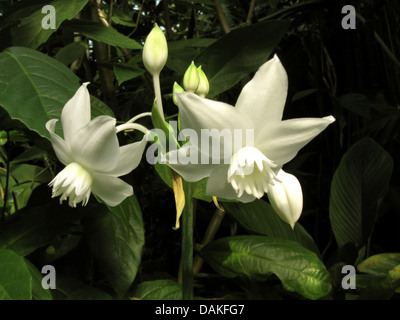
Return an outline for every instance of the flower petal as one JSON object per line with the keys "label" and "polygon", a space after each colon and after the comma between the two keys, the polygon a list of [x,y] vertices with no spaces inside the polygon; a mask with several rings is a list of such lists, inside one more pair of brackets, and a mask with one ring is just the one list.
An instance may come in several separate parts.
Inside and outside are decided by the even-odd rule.
{"label": "flower petal", "polygon": [[273,185],[269,185],[268,197],[272,206],[277,214],[281,219],[289,224],[293,229],[295,224],[300,217],[303,207],[303,198],[302,189],[300,184],[296,177],[281,170],[277,175],[281,182],[282,183],[276,183]]}
{"label": "flower petal", "polygon": [[301,148],[304,146],[325,129],[327,126],[335,121],[334,117],[329,116],[322,118],[302,118],[286,120],[271,126],[267,127],[262,131],[256,132],[255,143],[256,147],[275,163],[275,164],[282,165],[293,159]]}
{"label": "flower petal", "polygon": [[97,196],[103,200],[107,205],[111,206],[115,206],[119,204],[126,198],[133,195],[133,188],[128,184],[122,180],[118,178],[107,175],[95,174],[93,178],[92,192]]}
{"label": "flower petal", "polygon": [[[164,159],[166,164],[180,175],[187,181],[192,182],[198,181],[204,178],[209,176],[212,170],[221,165],[219,164],[205,163],[201,163],[201,154],[199,150],[188,143],[179,149],[171,151],[164,155]],[[190,153],[194,152],[194,154]]]}
{"label": "flower petal", "polygon": [[56,122],[59,120],[55,119],[50,119],[46,124],[46,128],[49,132],[51,137],[51,142],[58,159],[65,165],[67,165],[72,162],[72,158],[70,156],[70,151],[69,147],[65,141],[54,132],[55,130]]}
{"label": "flower petal", "polygon": [[252,128],[250,121],[231,105],[225,103],[202,98],[195,94],[187,92],[180,93],[176,93],[179,109],[180,120],[182,128],[190,128],[195,130],[200,137],[201,129],[216,129],[220,131],[224,129],[241,129]]}
{"label": "flower petal", "polygon": [[276,122],[281,120],[286,100],[288,87],[288,78],[285,70],[276,54],[273,59],[269,60],[260,67],[251,81],[250,81],[243,87],[236,104],[236,108],[245,115],[250,113],[255,124],[255,128],[260,128],[264,127],[266,122]]}
{"label": "flower petal", "polygon": [[110,171],[110,168],[114,168],[115,164],[118,159],[120,150],[115,128],[116,119],[108,116],[98,116],[77,132],[72,138],[70,146],[75,161],[85,167],[86,169],[95,171],[102,173]]}
{"label": "flower petal", "polygon": [[88,91],[86,87],[89,83],[87,82],[82,84],[75,94],[65,105],[63,109],[61,114],[61,118],[64,136],[65,141],[69,143],[77,131],[86,125],[90,122],[91,115],[90,102],[90,96]]}
{"label": "flower petal", "polygon": [[133,143],[120,147],[120,153],[119,158],[115,166],[112,170],[111,170],[106,173],[114,177],[125,175],[129,173],[135,169],[139,164],[142,158],[142,157],[147,141],[145,136],[141,141]]}
{"label": "flower petal", "polygon": [[253,195],[248,195],[250,194],[245,193],[240,197],[238,197],[235,191],[232,186],[227,180],[229,165],[224,165],[217,168],[212,171],[207,183],[206,192],[207,195],[214,196],[218,198],[237,200],[244,203],[250,202],[256,199]]}

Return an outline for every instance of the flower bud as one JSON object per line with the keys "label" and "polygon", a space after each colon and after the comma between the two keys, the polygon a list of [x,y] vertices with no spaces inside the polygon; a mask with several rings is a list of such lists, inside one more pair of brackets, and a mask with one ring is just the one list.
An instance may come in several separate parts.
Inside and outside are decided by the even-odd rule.
{"label": "flower bud", "polygon": [[173,101],[176,106],[178,106],[177,97],[176,99],[175,93],[178,93],[186,91],[176,82],[174,82],[173,89],[173,93],[172,95]]}
{"label": "flower bud", "polygon": [[199,77],[199,84],[197,89],[196,92],[198,95],[204,98],[207,95],[209,91],[209,83],[207,77],[202,69],[202,68],[200,65],[197,69]]}
{"label": "flower bud", "polygon": [[143,49],[143,62],[148,72],[154,76],[155,74],[159,74],[165,65],[168,57],[168,48],[166,39],[164,34],[162,30],[155,24],[152,30],[147,37]]}
{"label": "flower bud", "polygon": [[268,197],[272,206],[278,215],[281,219],[289,224],[293,229],[297,221],[300,217],[303,207],[303,198],[301,186],[299,182],[296,177],[281,170],[277,173],[277,177],[282,183],[276,182],[275,181],[274,185],[268,184]]}
{"label": "flower bud", "polygon": [[184,75],[183,82],[184,87],[186,91],[194,93],[197,89],[199,85],[200,81],[200,78],[196,67],[193,61],[192,62],[190,66],[189,66]]}

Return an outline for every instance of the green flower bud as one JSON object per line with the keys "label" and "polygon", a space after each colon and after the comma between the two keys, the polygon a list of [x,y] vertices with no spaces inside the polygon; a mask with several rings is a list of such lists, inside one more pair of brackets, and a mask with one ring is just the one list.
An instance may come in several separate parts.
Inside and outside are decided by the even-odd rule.
{"label": "green flower bud", "polygon": [[199,84],[197,89],[196,92],[198,95],[204,98],[207,95],[209,91],[209,83],[207,77],[202,69],[202,68],[200,65],[197,69],[199,77]]}
{"label": "green flower bud", "polygon": [[178,105],[176,95],[175,97],[175,93],[184,92],[185,90],[176,82],[174,82],[173,88],[173,92],[172,96],[174,104],[177,105]]}
{"label": "green flower bud", "polygon": [[183,81],[183,85],[186,91],[194,93],[197,89],[199,85],[200,81],[199,75],[196,67],[193,61],[189,67],[186,71],[184,75]]}
{"label": "green flower bud", "polygon": [[162,30],[155,24],[152,30],[147,37],[144,45],[143,52],[143,62],[148,72],[154,76],[155,74],[159,74],[165,65],[168,57],[168,48],[166,39],[164,34]]}

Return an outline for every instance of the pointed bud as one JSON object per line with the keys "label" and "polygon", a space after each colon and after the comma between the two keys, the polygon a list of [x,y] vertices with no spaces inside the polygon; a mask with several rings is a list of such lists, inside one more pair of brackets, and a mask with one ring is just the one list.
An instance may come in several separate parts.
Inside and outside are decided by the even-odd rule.
{"label": "pointed bud", "polygon": [[166,39],[164,34],[162,30],[155,24],[152,30],[147,37],[144,45],[143,52],[143,62],[148,72],[154,76],[155,74],[159,74],[165,65],[168,57],[168,48]]}
{"label": "pointed bud", "polygon": [[189,67],[186,71],[184,75],[183,82],[184,87],[186,91],[194,93],[197,89],[199,85],[200,81],[199,75],[196,67],[193,61]]}
{"label": "pointed bud", "polygon": [[186,91],[176,82],[174,82],[173,89],[173,93],[172,95],[173,101],[176,106],[178,106],[177,97],[176,99],[175,93],[178,93]]}
{"label": "pointed bud", "polygon": [[296,177],[281,170],[277,173],[277,177],[282,183],[277,182],[273,185],[269,184],[268,189],[268,197],[272,206],[278,215],[281,219],[289,224],[293,229],[297,221],[300,217],[303,207],[303,198],[301,186],[299,182]]}
{"label": "pointed bud", "polygon": [[199,77],[199,84],[197,89],[196,92],[198,95],[204,98],[208,94],[209,90],[209,83],[207,77],[202,69],[202,68],[200,65],[197,69]]}

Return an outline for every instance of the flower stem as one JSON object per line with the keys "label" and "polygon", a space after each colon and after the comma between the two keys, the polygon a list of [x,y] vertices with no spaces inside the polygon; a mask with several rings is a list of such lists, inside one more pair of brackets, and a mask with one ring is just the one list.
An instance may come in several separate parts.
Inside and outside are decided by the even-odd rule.
{"label": "flower stem", "polygon": [[140,114],[139,114],[132,118],[128,121],[125,123],[133,123],[137,120],[146,116],[150,116],[150,118],[152,114],[150,113],[152,112],[145,112]]}
{"label": "flower stem", "polygon": [[159,73],[157,73],[153,75],[153,81],[154,89],[156,100],[157,107],[159,112],[162,119],[163,121],[164,119],[164,115],[162,103],[162,98],[161,94],[160,81]]}
{"label": "flower stem", "polygon": [[149,134],[150,130],[149,130],[145,127],[142,125],[134,123],[126,123],[121,125],[120,125],[116,127],[116,131],[117,133],[125,130],[138,130],[144,133],[145,134]]}
{"label": "flower stem", "polygon": [[193,201],[192,197],[193,195],[192,184],[183,180],[183,185],[185,196],[185,206],[183,210],[182,219],[182,296],[184,300],[193,300]]}

